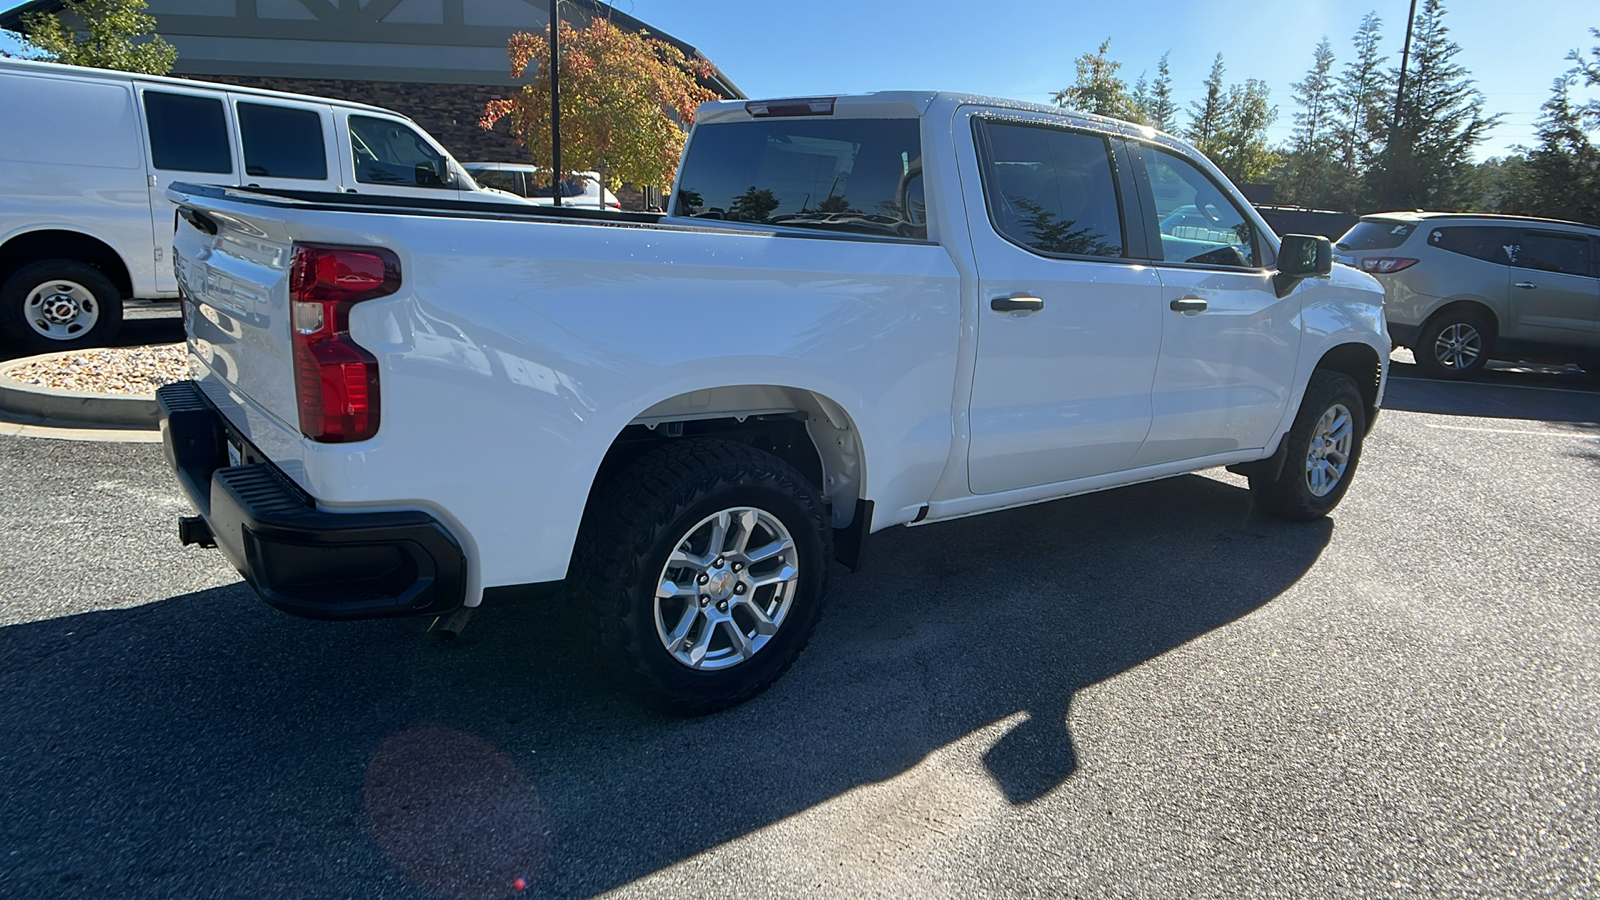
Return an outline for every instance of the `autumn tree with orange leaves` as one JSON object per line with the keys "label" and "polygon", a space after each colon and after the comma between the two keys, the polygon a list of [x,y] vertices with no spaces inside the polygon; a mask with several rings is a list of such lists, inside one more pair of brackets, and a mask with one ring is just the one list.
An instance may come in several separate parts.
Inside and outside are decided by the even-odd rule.
{"label": "autumn tree with orange leaves", "polygon": [[[597,170],[608,188],[614,189],[624,181],[637,185],[666,186],[672,181],[697,105],[719,97],[697,80],[709,75],[709,64],[701,59],[690,60],[674,46],[638,32],[624,31],[601,17],[579,30],[560,22],[562,158],[569,171]],[[489,101],[479,125],[487,130],[508,117],[512,134],[529,148],[533,165],[552,168],[549,44],[546,36],[521,32],[511,36],[508,46],[511,76],[520,79],[531,65],[537,75],[512,98]]]}

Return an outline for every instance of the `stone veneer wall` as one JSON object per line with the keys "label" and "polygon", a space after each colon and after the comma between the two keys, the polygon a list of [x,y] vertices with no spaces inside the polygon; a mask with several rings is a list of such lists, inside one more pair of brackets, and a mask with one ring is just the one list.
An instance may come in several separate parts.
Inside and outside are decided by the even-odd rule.
{"label": "stone veneer wall", "polygon": [[[529,156],[525,148],[507,133],[504,123],[491,132],[477,127],[487,101],[510,96],[516,88],[499,86],[382,82],[219,75],[198,76],[212,82],[346,100],[385,108],[409,117],[425,129],[460,161],[526,162]],[[643,193],[629,184],[614,193],[626,209],[644,209]]]}

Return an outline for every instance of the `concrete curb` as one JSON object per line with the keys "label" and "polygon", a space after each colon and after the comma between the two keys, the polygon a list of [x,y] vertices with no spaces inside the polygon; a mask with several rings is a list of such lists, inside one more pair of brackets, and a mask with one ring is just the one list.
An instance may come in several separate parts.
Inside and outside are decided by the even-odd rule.
{"label": "concrete curb", "polygon": [[16,416],[37,420],[47,425],[118,428],[154,431],[159,428],[159,411],[154,397],[65,391],[18,382],[9,377],[10,370],[26,365],[79,355],[75,350],[22,358],[0,363],[0,411]]}

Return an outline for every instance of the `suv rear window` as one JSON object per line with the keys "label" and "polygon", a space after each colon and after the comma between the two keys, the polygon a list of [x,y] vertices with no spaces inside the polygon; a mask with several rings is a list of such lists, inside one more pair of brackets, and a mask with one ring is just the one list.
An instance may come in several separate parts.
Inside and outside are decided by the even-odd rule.
{"label": "suv rear window", "polygon": [[918,212],[922,202],[919,122],[913,119],[779,118],[698,126],[678,180],[676,215],[871,234],[926,238],[926,226]]}
{"label": "suv rear window", "polygon": [[1351,251],[1378,250],[1395,248],[1404,243],[1417,227],[1416,223],[1409,223],[1392,220],[1375,219],[1360,221],[1340,238],[1336,245],[1339,249]]}

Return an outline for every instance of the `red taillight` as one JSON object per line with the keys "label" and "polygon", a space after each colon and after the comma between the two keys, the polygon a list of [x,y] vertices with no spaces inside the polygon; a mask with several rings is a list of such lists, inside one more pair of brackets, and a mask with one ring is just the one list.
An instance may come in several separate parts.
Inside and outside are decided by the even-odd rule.
{"label": "red taillight", "polygon": [[1365,272],[1377,274],[1389,274],[1401,271],[1416,264],[1419,260],[1410,258],[1369,257],[1360,260],[1360,267]]}
{"label": "red taillight", "polygon": [[382,248],[352,248],[296,243],[289,275],[291,329],[300,427],[305,436],[319,442],[335,443],[365,440],[375,435],[379,424],[379,376],[376,358],[349,337],[349,309],[355,303],[392,294],[400,288],[399,258]]}

